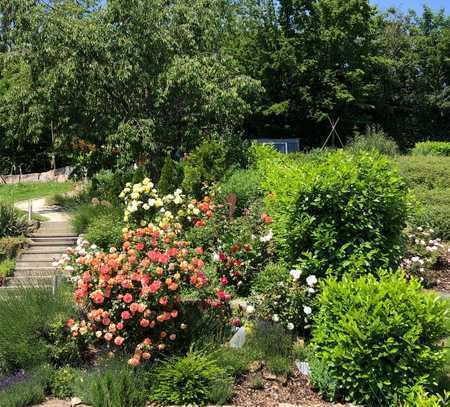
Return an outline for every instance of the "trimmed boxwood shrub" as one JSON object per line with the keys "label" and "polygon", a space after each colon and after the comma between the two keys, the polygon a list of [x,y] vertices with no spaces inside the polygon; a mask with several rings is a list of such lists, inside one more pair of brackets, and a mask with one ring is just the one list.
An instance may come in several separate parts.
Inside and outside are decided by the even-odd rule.
{"label": "trimmed boxwood shrub", "polygon": [[430,293],[424,293],[419,282],[415,280],[407,282],[401,273],[388,274],[383,273],[378,280],[374,275],[363,276],[356,280],[346,275],[341,282],[332,277],[323,286],[319,301],[320,311],[316,318],[313,333],[313,343],[315,355],[326,364],[329,374],[336,382],[337,395],[355,403],[366,405],[398,405],[392,401],[405,399],[411,387],[418,383],[426,387],[431,387],[434,380],[434,375],[439,373],[444,357],[441,339],[449,334],[447,304]]}
{"label": "trimmed boxwood shrub", "polygon": [[303,277],[312,274],[323,276],[330,270],[339,275],[350,270],[360,273],[373,271],[380,267],[392,266],[397,263],[401,250],[401,232],[404,227],[407,216],[407,187],[402,179],[386,158],[380,155],[363,153],[353,155],[340,150],[303,160],[282,158],[263,160],[257,164],[266,176],[262,183],[268,194],[266,201],[268,212],[273,218],[274,235],[279,247],[281,256],[289,265],[304,270]]}
{"label": "trimmed boxwood shrub", "polygon": [[426,141],[417,143],[412,151],[412,155],[422,155],[445,156],[450,156],[450,142],[436,141]]}

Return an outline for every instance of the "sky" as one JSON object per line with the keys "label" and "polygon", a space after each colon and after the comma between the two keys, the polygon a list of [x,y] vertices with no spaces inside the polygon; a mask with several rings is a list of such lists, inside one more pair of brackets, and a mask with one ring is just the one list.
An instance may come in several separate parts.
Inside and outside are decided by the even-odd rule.
{"label": "sky", "polygon": [[380,9],[384,10],[392,6],[395,6],[403,11],[407,11],[409,9],[413,9],[420,12],[423,8],[424,3],[429,6],[434,10],[438,10],[441,8],[445,8],[446,13],[450,13],[450,0],[371,0],[372,3],[379,6]]}

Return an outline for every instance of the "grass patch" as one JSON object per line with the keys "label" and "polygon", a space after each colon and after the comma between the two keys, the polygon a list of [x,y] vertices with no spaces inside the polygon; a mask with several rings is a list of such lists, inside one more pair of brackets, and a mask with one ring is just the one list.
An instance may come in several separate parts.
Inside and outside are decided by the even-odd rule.
{"label": "grass patch", "polygon": [[36,182],[34,183],[24,183],[14,184],[0,185],[0,202],[12,203],[25,200],[46,197],[64,193],[70,191],[73,186],[73,182],[66,182],[62,183],[54,182]]}

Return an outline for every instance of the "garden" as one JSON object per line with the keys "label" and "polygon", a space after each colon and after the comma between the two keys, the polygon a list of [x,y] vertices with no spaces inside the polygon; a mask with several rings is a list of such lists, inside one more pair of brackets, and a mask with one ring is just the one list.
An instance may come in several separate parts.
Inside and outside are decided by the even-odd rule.
{"label": "garden", "polygon": [[[446,10],[380,8],[380,0],[44,0],[0,0],[0,407],[137,407],[231,405],[238,407],[346,406],[441,407],[450,405],[450,18]],[[46,208],[29,218],[26,201],[35,199]],[[34,179],[42,182],[6,183]]]}
{"label": "garden", "polygon": [[[368,406],[446,406],[449,402],[450,365],[449,272],[450,251],[448,226],[450,158],[429,141],[427,152],[418,144],[409,155],[392,154],[388,147],[393,142],[381,134],[361,137],[344,149],[282,155],[266,145],[252,144],[238,157],[216,138],[204,143],[179,162],[166,155],[158,180],[144,166],[131,171],[100,171],[76,193],[53,195],[52,201],[71,213],[73,227],[81,237],[57,263],[66,280],[51,296],[46,289],[34,288],[0,291],[0,406],[7,407],[34,405],[50,397],[96,407],[231,404],[239,406],[326,405],[351,403]],[[2,221],[3,231],[19,214]],[[10,235],[27,233],[19,229]]]}

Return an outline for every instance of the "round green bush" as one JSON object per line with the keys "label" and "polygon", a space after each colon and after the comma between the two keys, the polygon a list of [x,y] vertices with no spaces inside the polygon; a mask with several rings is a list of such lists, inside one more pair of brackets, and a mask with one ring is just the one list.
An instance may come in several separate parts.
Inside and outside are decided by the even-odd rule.
{"label": "round green bush", "polygon": [[313,331],[313,345],[316,356],[325,363],[329,374],[336,383],[337,395],[355,403],[366,405],[394,405],[393,400],[403,400],[407,395],[411,387],[418,383],[430,387],[434,381],[434,376],[441,368],[444,356],[441,339],[449,335],[448,305],[433,294],[423,292],[420,283],[415,280],[407,282],[402,274],[398,273],[391,274],[383,273],[378,281],[374,275],[363,276],[356,280],[347,275],[341,281],[331,278],[323,286],[319,301],[320,310]]}
{"label": "round green bush", "polygon": [[321,157],[307,159],[302,161],[289,159],[267,160],[259,165],[263,167],[265,174],[263,185],[267,191],[266,206],[274,221],[272,226],[281,257],[290,266],[302,269],[304,277],[313,274],[319,277],[324,276],[330,269],[338,276],[349,270],[359,273],[371,272],[381,267],[391,267],[396,265],[399,260],[401,252],[401,232],[405,225],[407,216],[407,188],[403,180],[385,157],[372,153],[350,154],[342,151],[323,153]]}

